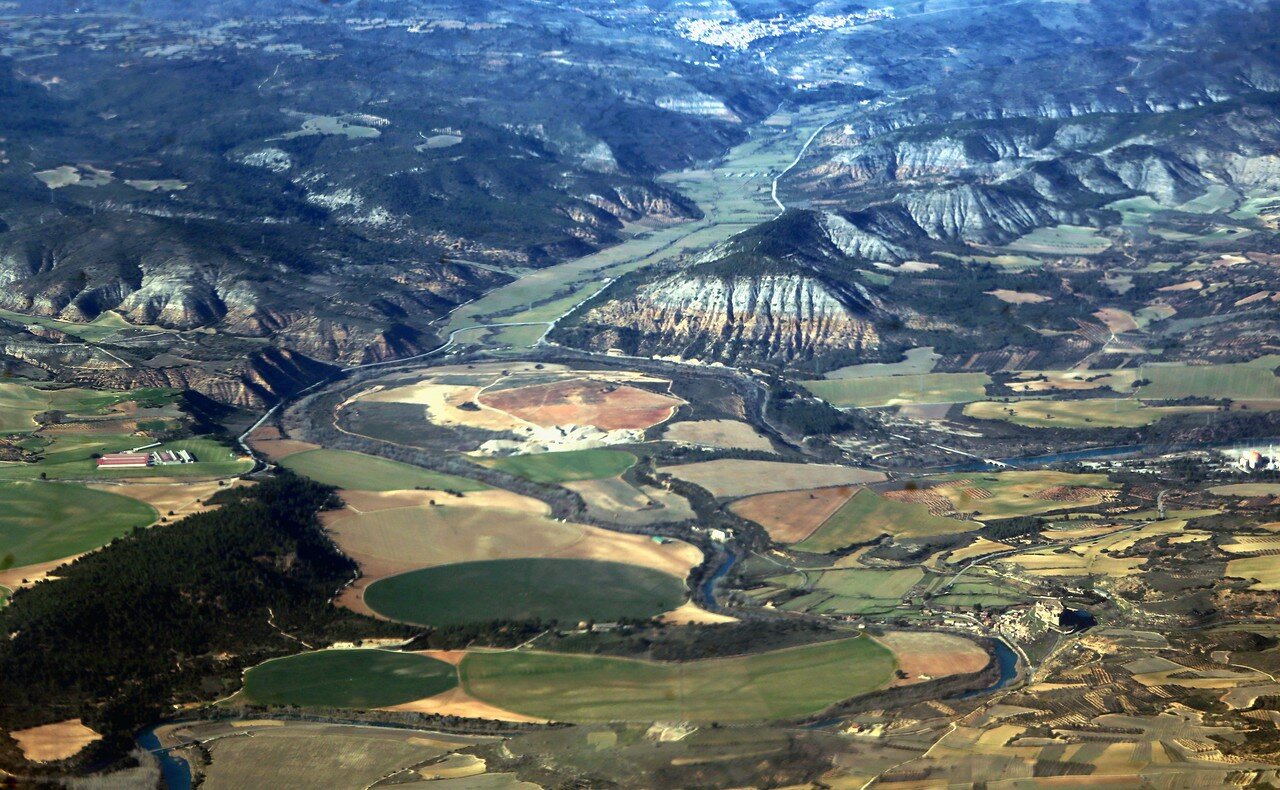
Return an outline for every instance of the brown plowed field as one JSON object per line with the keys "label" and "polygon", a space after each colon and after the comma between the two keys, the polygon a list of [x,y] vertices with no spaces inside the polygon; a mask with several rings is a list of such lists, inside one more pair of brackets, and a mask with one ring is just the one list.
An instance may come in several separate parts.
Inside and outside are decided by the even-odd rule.
{"label": "brown plowed field", "polygon": [[807,538],[845,503],[857,489],[849,485],[811,490],[788,491],[758,495],[734,502],[729,509],[736,515],[762,525],[774,540],[784,543],[797,543]]}
{"label": "brown plowed field", "polygon": [[660,423],[670,418],[683,401],[674,397],[626,385],[581,379],[527,386],[482,393],[476,398],[482,405],[502,411],[543,427],[567,425],[589,425],[605,430],[644,429]]}
{"label": "brown plowed field", "polygon": [[265,426],[253,432],[249,437],[248,442],[254,450],[266,456],[274,462],[290,455],[311,450],[320,449],[318,445],[286,438],[280,433],[279,429],[273,426]]}
{"label": "brown plowed field", "polygon": [[1058,485],[1046,488],[1036,492],[1033,496],[1037,499],[1049,501],[1064,502],[1096,502],[1100,499],[1105,502],[1114,500],[1118,495],[1113,491],[1087,487]]}
{"label": "brown plowed field", "polygon": [[907,674],[906,678],[895,681],[893,685],[908,685],[943,676],[976,672],[984,668],[991,659],[986,651],[975,642],[962,636],[933,632],[890,631],[875,639],[895,653],[900,669]]}

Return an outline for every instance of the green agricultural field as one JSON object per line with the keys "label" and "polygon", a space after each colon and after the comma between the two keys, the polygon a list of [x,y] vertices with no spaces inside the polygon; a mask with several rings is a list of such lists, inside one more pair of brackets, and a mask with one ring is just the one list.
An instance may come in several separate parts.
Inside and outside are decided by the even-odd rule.
{"label": "green agricultural field", "polygon": [[0,309],[0,318],[23,325],[33,325],[62,332],[69,336],[93,343],[99,342],[116,335],[123,329],[148,329],[161,332],[158,327],[136,327],[123,319],[117,313],[104,312],[91,323],[77,323],[41,316],[29,315]]}
{"label": "green agricultural field", "polygon": [[824,379],[831,380],[877,378],[905,375],[919,375],[929,373],[940,356],[930,347],[920,347],[905,351],[903,360],[892,363],[868,363],[848,366],[824,373]]}
{"label": "green agricultural field", "polygon": [[0,501],[5,505],[0,510],[0,557],[12,568],[57,560],[95,549],[135,528],[154,522],[159,514],[150,506],[129,498],[70,484],[39,482],[2,482],[0,486]]}
{"label": "green agricultural field", "polygon": [[677,663],[529,651],[468,654],[460,666],[463,688],[472,696],[519,713],[561,721],[594,722],[622,720],[645,721],[743,722],[772,720],[816,713],[836,702],[881,688],[890,681],[897,662],[889,650],[867,638],[852,638],[746,656]]}
{"label": "green agricultural field", "polygon": [[1036,399],[1006,402],[985,401],[966,404],[964,414],[975,419],[1004,421],[1028,427],[1071,428],[1143,427],[1170,416],[1201,411],[1214,411],[1214,406],[1148,406],[1135,399],[1107,398],[1057,401]]}
{"label": "green agricultural field", "polygon": [[973,523],[930,514],[925,505],[911,502],[900,502],[884,498],[869,489],[863,489],[856,494],[828,519],[809,537],[795,546],[797,550],[816,553],[825,553],[872,540],[883,534],[889,534],[898,537],[920,537],[964,532],[977,527]]}
{"label": "green agricultural field", "polygon": [[991,381],[986,373],[929,373],[919,375],[877,376],[807,381],[799,382],[810,392],[837,407],[861,407],[865,408],[907,404],[946,403],[964,403],[986,398],[985,386]]}
{"label": "green agricultural field", "polygon": [[323,484],[353,490],[376,491],[404,490],[419,488],[462,491],[474,491],[486,489],[484,484],[457,476],[436,472],[399,462],[365,454],[340,450],[318,449],[290,455],[280,461],[280,465]]}
{"label": "green agricultural field", "polygon": [[1000,584],[994,580],[988,581],[962,581],[953,585],[944,593],[933,598],[932,602],[939,605],[972,608],[980,606],[985,609],[996,609],[1005,608],[1027,602],[1029,598],[1013,587]]}
{"label": "green agricultural field", "polygon": [[1280,378],[1273,373],[1280,364],[1280,355],[1269,355],[1245,363],[1193,366],[1178,363],[1145,365],[1140,370],[1140,378],[1148,379],[1151,383],[1139,389],[1139,395],[1145,399],[1177,399],[1188,397],[1229,398],[1233,400],[1256,401],[1280,401]]}
{"label": "green agricultural field", "polygon": [[621,618],[646,618],[674,609],[686,600],[683,580],[660,571],[627,564],[594,560],[526,558],[457,563],[412,571],[377,581],[366,590],[365,601],[371,609],[387,618],[413,624],[441,626],[498,620],[555,620],[572,625],[584,620],[612,621]]}
{"label": "green agricultural field", "polygon": [[[707,211],[703,219],[661,228],[642,229],[623,243],[564,263],[534,271],[454,311],[445,332],[496,322],[553,321],[627,272],[685,257],[709,248],[777,214],[766,173],[780,171],[790,163],[796,149],[811,134],[836,115],[832,110],[815,111],[805,121],[765,136],[754,137],[731,149],[715,168],[669,174],[660,180],[672,185]],[[504,331],[487,338],[467,334],[470,343],[492,342],[512,345],[535,340],[533,333]],[[761,177],[748,179],[738,177],[743,171],[760,172]]]}
{"label": "green agricultural field", "polygon": [[781,607],[788,611],[802,611],[824,614],[885,614],[898,606],[908,591],[924,578],[924,571],[918,568],[895,569],[897,570],[857,569],[823,571],[811,587],[811,592],[788,602]]}
{"label": "green agricultural field", "polygon": [[1229,187],[1222,185],[1211,185],[1204,194],[1178,206],[1176,210],[1191,213],[1216,213],[1230,211],[1240,200],[1242,196]]}
{"label": "green agricultural field", "polygon": [[1041,471],[1013,471],[994,473],[954,474],[935,478],[936,484],[923,491],[928,494],[948,499],[958,512],[974,513],[982,521],[1043,513],[1054,510],[1093,506],[1107,500],[1110,490],[1120,486],[1109,482],[1105,474],[1080,474],[1045,470]]}
{"label": "green agricultural field", "polygon": [[308,707],[371,708],[391,706],[436,695],[457,686],[457,671],[450,664],[423,655],[371,649],[317,651],[269,661],[250,669],[245,675],[243,696],[254,703]]}
{"label": "green agricultural field", "polygon": [[15,383],[0,383],[0,433],[13,433],[34,431],[38,426],[34,419],[36,415],[51,408],[48,394],[27,385]]}
{"label": "green agricultural field", "polygon": [[1122,217],[1121,223],[1126,226],[1144,226],[1153,214],[1165,210],[1162,206],[1149,196],[1141,195],[1136,197],[1124,199],[1107,204],[1106,208],[1120,212]]}
{"label": "green agricultural field", "polygon": [[174,479],[206,479],[232,476],[251,470],[253,462],[228,447],[210,439],[195,438],[168,442],[153,450],[186,450],[198,459],[196,463],[159,466],[137,469],[98,469],[94,455],[123,451],[149,443],[145,438],[120,434],[93,435],[69,434],[58,436],[40,449],[40,460],[36,463],[0,463],[0,479],[35,479],[43,475],[48,479],[67,480],[95,480],[165,478]]}
{"label": "green agricultural field", "polygon": [[454,337],[454,342],[460,346],[480,346],[497,349],[508,347],[525,351],[534,345],[547,332],[549,324],[544,323],[506,326],[479,327],[458,332]]}
{"label": "green agricultural field", "polygon": [[1221,496],[1256,497],[1267,496],[1280,496],[1280,483],[1238,483],[1218,486],[1209,489],[1211,493]]}
{"label": "green agricultural field", "polygon": [[539,483],[557,483],[615,477],[623,473],[637,462],[636,456],[626,451],[599,449],[568,451],[512,456],[488,460],[486,464],[492,468]]}
{"label": "green agricultural field", "polygon": [[73,387],[61,388],[35,386],[19,382],[0,383],[0,434],[34,431],[39,427],[34,418],[43,411],[58,410],[74,416],[90,416],[103,414],[112,406],[131,401],[146,406],[160,406],[174,403],[179,393],[175,389],[145,388],[130,392],[97,391]]}
{"label": "green agricultural field", "polygon": [[1007,245],[1007,249],[1028,253],[1066,256],[1071,255],[1090,255],[1100,253],[1110,247],[1110,242],[1098,236],[1093,228],[1077,226],[1061,225],[1054,227],[1038,228]]}
{"label": "green agricultural field", "polygon": [[1257,218],[1261,216],[1273,215],[1280,211],[1280,197],[1274,195],[1250,196],[1242,202],[1236,211],[1230,214],[1231,218],[1244,220]]}

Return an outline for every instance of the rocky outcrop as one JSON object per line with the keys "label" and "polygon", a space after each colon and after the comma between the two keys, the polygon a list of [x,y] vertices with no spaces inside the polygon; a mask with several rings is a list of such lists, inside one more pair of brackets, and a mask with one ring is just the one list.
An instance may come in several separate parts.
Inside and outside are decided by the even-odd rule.
{"label": "rocky outcrop", "polygon": [[847,217],[828,212],[821,215],[822,226],[832,244],[846,255],[871,261],[896,262],[907,259],[908,251],[904,246],[889,240],[894,236],[902,237],[910,234],[912,230],[903,225],[886,223],[880,216],[869,222],[856,223]]}
{"label": "rocky outcrop", "polygon": [[610,328],[595,345],[606,345],[617,339],[631,352],[729,363],[764,362],[782,364],[809,359],[837,350],[859,351],[876,347],[879,341],[874,325],[868,320],[865,310],[849,304],[847,299],[816,278],[792,274],[738,276],[694,273],[673,275],[640,287],[629,296],[609,300],[585,311],[581,324]]}
{"label": "rocky outcrop", "polygon": [[1057,208],[1035,196],[1008,189],[975,185],[958,185],[934,190],[911,192],[894,199],[894,203],[907,211],[916,225],[932,239],[976,243],[1004,243],[1041,226],[1080,221],[1079,214]]}
{"label": "rocky outcrop", "polygon": [[141,387],[165,387],[194,390],[218,402],[245,408],[259,409],[272,404],[334,374],[336,368],[287,349],[269,348],[243,359],[220,365],[158,367],[135,366],[93,371],[65,368],[60,373],[58,378],[75,383],[113,389],[129,389]]}

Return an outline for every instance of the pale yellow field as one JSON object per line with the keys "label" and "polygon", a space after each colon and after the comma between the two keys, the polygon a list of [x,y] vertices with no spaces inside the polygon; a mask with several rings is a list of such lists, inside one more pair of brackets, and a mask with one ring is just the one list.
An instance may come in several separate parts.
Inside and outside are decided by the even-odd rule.
{"label": "pale yellow field", "polygon": [[545,723],[547,719],[541,719],[510,711],[477,699],[468,694],[459,685],[449,690],[435,696],[387,707],[385,710],[417,713],[442,716],[455,716],[464,718],[483,719],[523,723]]}
{"label": "pale yellow field", "polygon": [[[406,403],[425,406],[424,419],[434,424],[449,426],[468,426],[495,431],[508,431],[528,427],[529,423],[505,412],[485,406],[475,399],[482,390],[479,386],[434,383],[429,380],[416,384],[359,395],[352,399],[373,402]],[[464,405],[475,406],[474,410],[460,408]]]}
{"label": "pale yellow field", "polygon": [[695,517],[695,513],[687,500],[675,493],[654,487],[637,488],[619,478],[606,478],[599,480],[578,481],[563,483],[564,487],[581,494],[592,516],[630,525],[639,525],[685,521]]}
{"label": "pale yellow field", "polygon": [[1250,589],[1266,591],[1280,591],[1280,556],[1257,556],[1230,560],[1227,565],[1226,573],[1227,577],[1257,580],[1250,587]]}
{"label": "pale yellow field", "polygon": [[427,507],[433,501],[440,505],[506,510],[535,515],[550,515],[550,506],[540,500],[501,489],[485,489],[487,490],[463,492],[460,496],[437,490],[402,490],[381,492],[341,490],[339,494],[350,510],[362,513],[406,507]]}
{"label": "pale yellow field", "polygon": [[26,759],[37,762],[57,761],[72,757],[88,745],[102,739],[101,735],[84,725],[79,718],[68,720],[9,733],[18,744]]}
{"label": "pale yellow field", "polygon": [[[1233,554],[1248,554],[1266,551],[1280,550],[1280,535],[1235,535],[1229,543],[1225,542],[1219,545],[1223,551]],[[1279,565],[1280,557],[1272,557]]]}
{"label": "pale yellow field", "polygon": [[750,425],[740,421],[724,419],[679,422],[666,427],[662,439],[698,446],[733,449],[772,451],[772,445],[766,437],[760,434]]}
{"label": "pale yellow field", "polygon": [[1081,576],[1093,574],[1120,577],[1131,574],[1146,561],[1146,557],[1116,557],[1111,554],[1125,551],[1141,540],[1160,535],[1181,535],[1187,523],[1185,519],[1168,519],[1155,522],[1131,531],[1101,536],[1095,540],[1073,546],[1065,551],[1048,548],[1016,555],[998,561],[1002,563],[1016,566],[1031,574],[1041,576]]}
{"label": "pale yellow field", "polygon": [[1107,371],[1085,370],[1068,370],[1066,371],[1020,371],[1008,387],[1017,392],[1031,393],[1058,390],[1069,391],[1098,389],[1104,387],[1108,387],[1118,392],[1127,392],[1138,377],[1137,371],[1123,370]]}
{"label": "pale yellow field", "polygon": [[1012,547],[1005,543],[990,540],[986,538],[980,537],[969,545],[950,552],[947,556],[947,562],[953,564],[962,564],[977,557],[1008,550]]}
{"label": "pale yellow field", "polygon": [[1135,331],[1139,328],[1136,320],[1132,314],[1125,310],[1117,308],[1103,308],[1092,314],[1107,326],[1108,330],[1116,334]]}
{"label": "pale yellow field", "polygon": [[132,498],[146,503],[155,508],[158,513],[172,521],[217,507],[205,504],[209,496],[220,490],[226,490],[252,484],[246,481],[237,479],[222,487],[218,481],[183,483],[136,483],[124,485],[115,485],[107,483],[88,483],[89,488]]}
{"label": "pale yellow field", "polygon": [[845,466],[728,459],[710,461],[659,468],[659,472],[669,474],[704,488],[717,497],[738,497],[777,491],[825,487],[883,481],[885,475],[877,471]]}
{"label": "pale yellow field", "polygon": [[1049,301],[1053,298],[1046,295],[1036,293],[1016,291],[1005,289],[995,289],[984,293],[995,297],[1001,301],[1012,304],[1036,304]]}
{"label": "pale yellow field", "polygon": [[[537,391],[559,381],[566,385],[576,380],[614,384],[629,382],[671,384],[666,380],[634,372],[602,371],[574,371],[562,365],[546,365],[539,369],[532,363],[514,362],[510,364],[493,363],[436,368],[428,375],[414,383],[387,388],[379,385],[352,396],[342,406],[346,406],[356,401],[414,404],[424,406],[424,419],[436,424],[448,426],[468,426],[495,431],[513,431],[536,427],[534,422],[485,403],[484,396],[509,400],[523,380]],[[678,405],[682,400],[639,390],[641,396]],[[555,401],[552,405],[572,417],[575,411],[571,404]],[[576,424],[591,424],[590,420],[570,420]],[[457,377],[465,377],[468,383],[457,382]]]}

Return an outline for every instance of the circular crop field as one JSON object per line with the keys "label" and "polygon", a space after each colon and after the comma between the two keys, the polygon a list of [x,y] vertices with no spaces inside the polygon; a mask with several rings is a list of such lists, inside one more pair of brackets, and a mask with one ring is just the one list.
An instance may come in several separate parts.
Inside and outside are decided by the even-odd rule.
{"label": "circular crop field", "polygon": [[563,622],[649,617],[673,609],[685,600],[684,582],[670,574],[629,564],[582,559],[511,559],[450,564],[405,573],[373,583],[365,592],[365,601],[372,610],[390,619],[414,624],[439,626],[498,620],[555,620]]}
{"label": "circular crop field", "polygon": [[244,694],[256,703],[318,707],[374,708],[390,706],[436,695],[454,687],[459,682],[453,665],[422,655],[370,649],[316,651],[270,661],[250,669],[245,676]]}
{"label": "circular crop field", "polygon": [[0,501],[5,504],[0,510],[0,558],[12,555],[11,564],[16,567],[61,559],[98,548],[138,527],[152,523],[158,515],[151,506],[124,496],[90,489],[80,485],[45,482],[1,482]]}

